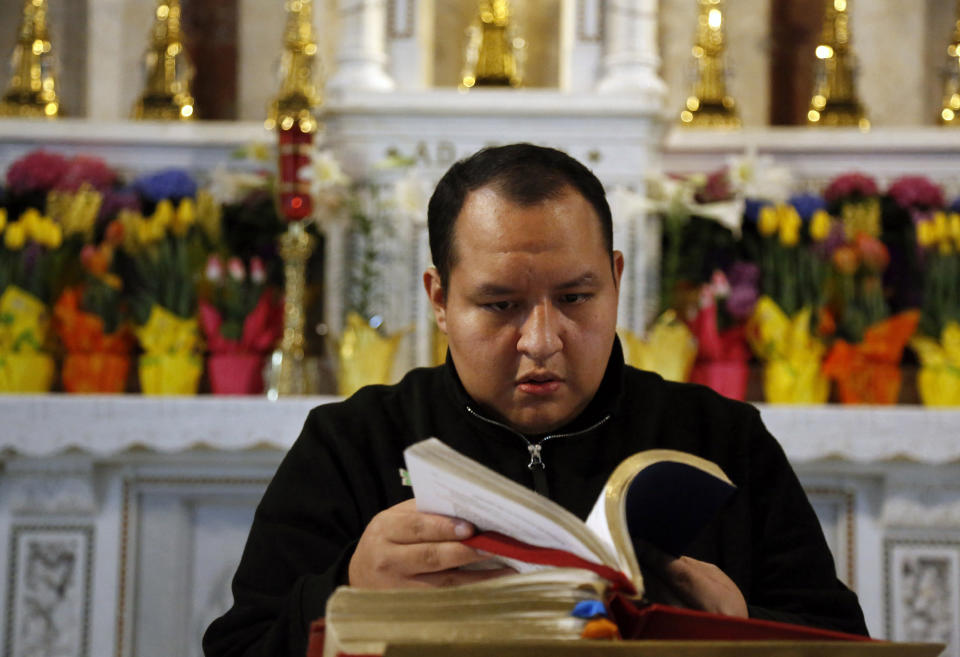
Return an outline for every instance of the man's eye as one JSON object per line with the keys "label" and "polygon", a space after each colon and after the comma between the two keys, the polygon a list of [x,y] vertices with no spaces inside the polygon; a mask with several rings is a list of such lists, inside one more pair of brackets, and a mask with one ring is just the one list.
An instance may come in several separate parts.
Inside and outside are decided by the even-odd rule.
{"label": "man's eye", "polygon": [[483,307],[489,310],[496,312],[505,312],[511,310],[514,306],[513,302],[507,301],[499,301],[483,304]]}
{"label": "man's eye", "polygon": [[563,294],[560,298],[561,303],[566,304],[577,304],[582,303],[589,299],[592,295],[588,293],[572,293],[568,294]]}

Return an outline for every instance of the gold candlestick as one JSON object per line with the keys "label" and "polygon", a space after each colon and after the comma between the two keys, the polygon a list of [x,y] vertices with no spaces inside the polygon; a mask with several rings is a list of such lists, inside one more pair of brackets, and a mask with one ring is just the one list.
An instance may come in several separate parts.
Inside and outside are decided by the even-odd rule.
{"label": "gold candlestick", "polygon": [[849,0],[825,0],[826,5],[821,39],[816,48],[815,87],[807,116],[808,125],[827,126],[857,126],[864,130],[870,128],[866,112],[857,95],[854,58],[850,44],[850,31],[848,10]]}
{"label": "gold candlestick", "polygon": [[478,10],[479,18],[479,28],[473,28],[472,37],[468,45],[466,61],[460,85],[466,89],[477,86],[519,86],[522,81],[518,71],[515,51],[510,34],[510,9],[508,0],[481,0]]}
{"label": "gold candlestick", "polygon": [[680,114],[681,125],[695,127],[718,128],[738,128],[741,124],[733,97],[726,92],[725,41],[723,26],[723,0],[698,0],[698,18],[695,44],[692,49],[696,64],[696,79],[692,94],[686,99],[685,107]]}
{"label": "gold candlestick", "polygon": [[289,222],[287,231],[280,238],[280,254],[284,263],[285,294],[284,299],[284,328],[280,348],[280,366],[277,381],[277,394],[282,395],[302,395],[310,393],[305,354],[305,310],[306,264],[316,245],[316,240],[306,232],[302,221]]}
{"label": "gold candlestick", "polygon": [[56,91],[55,65],[51,43],[48,36],[46,0],[24,0],[21,22],[11,61],[12,76],[9,87],[0,101],[0,116],[31,118],[57,118],[61,110]]}
{"label": "gold candlestick", "polygon": [[960,0],[956,2],[956,19],[952,39],[947,48],[948,61],[944,79],[943,95],[938,120],[941,125],[954,126],[960,126]]}
{"label": "gold candlestick", "polygon": [[195,118],[195,109],[190,87],[194,71],[181,37],[180,20],[181,13],[180,0],[158,0],[151,35],[151,42],[145,55],[146,82],[144,90],[134,107],[133,118],[151,120],[191,120]]}
{"label": "gold candlestick", "polygon": [[322,98],[315,81],[314,66],[318,49],[315,41],[312,18],[312,0],[289,0],[285,3],[286,19],[283,50],[280,65],[281,86],[278,94],[271,102],[265,124],[270,131],[278,126],[285,130],[289,129],[298,122],[303,132],[316,132],[318,125],[311,111],[322,103]]}

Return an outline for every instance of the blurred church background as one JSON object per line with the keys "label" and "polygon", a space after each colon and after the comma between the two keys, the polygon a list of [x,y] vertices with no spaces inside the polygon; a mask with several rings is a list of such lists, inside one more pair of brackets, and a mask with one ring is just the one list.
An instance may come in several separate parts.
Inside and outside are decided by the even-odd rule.
{"label": "blurred church background", "polygon": [[[231,603],[229,585],[257,500],[311,407],[337,398],[337,371],[323,345],[348,330],[346,316],[362,292],[366,317],[398,334],[390,377],[436,360],[441,349],[418,278],[429,262],[423,208],[433,182],[451,163],[485,145],[527,140],[562,148],[591,166],[611,191],[617,247],[628,255],[619,321],[624,330],[642,334],[658,314],[662,230],[648,186],[665,172],[700,174],[737,165],[788,173],[792,192],[816,192],[838,175],[858,170],[884,186],[905,175],[927,177],[951,200],[960,195],[960,135],[953,118],[960,3],[943,0],[518,0],[287,0],[4,0],[0,5],[0,56],[15,52],[28,6],[43,10],[56,69],[56,98],[37,105],[50,119],[18,117],[14,95],[0,120],[0,172],[36,150],[100,157],[129,178],[175,167],[190,173],[201,186],[215,185],[240,150],[248,154],[277,147],[277,127],[267,120],[290,75],[291,42],[312,62],[313,114],[319,125],[306,131],[321,150],[315,174],[365,184],[360,203],[377,204],[376,193],[394,194],[380,224],[365,225],[358,238],[349,214],[327,208],[311,189],[319,217],[315,255],[307,262],[299,328],[310,374],[300,388],[267,382],[265,396],[0,394],[0,563],[9,575],[0,586],[0,644],[5,655],[199,655],[202,630]],[[960,657],[960,410],[922,408],[913,389],[894,406],[759,404],[764,420],[792,460],[820,517],[841,578],[858,592],[873,636],[900,640],[945,642],[947,656]],[[193,67],[188,99],[175,107],[182,120],[133,119],[145,105],[151,40],[171,37],[157,27],[174,9],[181,14],[182,45]],[[510,64],[484,83],[481,33],[502,27]],[[358,293],[354,277],[359,260],[376,273]],[[832,13],[839,13],[828,54],[820,51]],[[826,68],[840,66],[827,95],[818,99]],[[278,378],[294,350],[275,351]],[[17,76],[0,73],[0,89],[12,89]],[[171,67],[184,64],[166,41]]]}

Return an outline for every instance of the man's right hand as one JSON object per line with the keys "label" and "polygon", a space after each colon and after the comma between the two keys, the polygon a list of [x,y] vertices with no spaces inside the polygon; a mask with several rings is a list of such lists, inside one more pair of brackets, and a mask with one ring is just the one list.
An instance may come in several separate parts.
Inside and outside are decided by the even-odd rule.
{"label": "man's right hand", "polygon": [[462,566],[487,560],[489,556],[465,545],[461,541],[473,535],[474,527],[465,521],[447,516],[417,512],[415,500],[411,499],[400,503],[381,512],[370,521],[359,541],[350,562],[348,570],[349,585],[361,588],[380,589],[387,588],[440,587],[471,583],[513,573],[512,569],[506,568],[491,570],[457,570]]}

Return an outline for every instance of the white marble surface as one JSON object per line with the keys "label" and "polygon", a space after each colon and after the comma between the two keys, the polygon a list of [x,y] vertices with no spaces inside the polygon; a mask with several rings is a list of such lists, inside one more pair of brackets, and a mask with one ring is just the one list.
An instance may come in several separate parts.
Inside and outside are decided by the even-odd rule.
{"label": "white marble surface", "polygon": [[[332,397],[287,398],[272,402],[259,397],[176,397],[36,395],[32,396],[0,396],[0,415],[4,420],[0,451],[19,456],[41,457],[61,454],[74,450],[102,457],[140,449],[173,454],[199,448],[234,451],[262,448],[286,450],[299,433],[310,408],[336,400]],[[935,410],[912,406],[888,407],[859,407],[825,406],[801,407],[760,405],[762,419],[794,463],[837,461],[862,464],[896,462],[947,464],[960,462],[960,410]]]}

